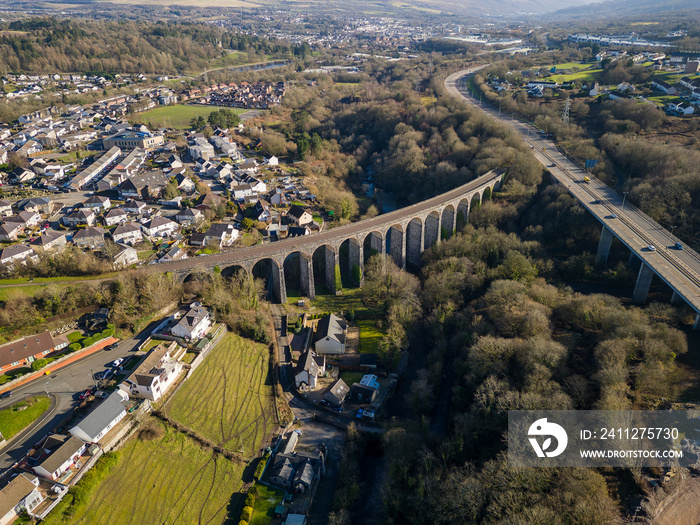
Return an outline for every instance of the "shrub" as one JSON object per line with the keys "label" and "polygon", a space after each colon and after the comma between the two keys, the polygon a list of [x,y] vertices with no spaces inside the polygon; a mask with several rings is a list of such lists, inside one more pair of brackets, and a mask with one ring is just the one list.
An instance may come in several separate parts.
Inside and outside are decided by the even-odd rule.
{"label": "shrub", "polygon": [[252,516],[253,508],[249,506],[244,506],[244,507],[241,513],[241,520],[244,521],[248,522]]}
{"label": "shrub", "polygon": [[74,352],[81,349],[82,347],[81,343],[77,342],[70,344],[68,347],[71,352]]}
{"label": "shrub", "polygon": [[249,493],[246,498],[244,506],[251,507],[253,507],[255,502],[255,495],[250,493]]}
{"label": "shrub", "polygon": [[270,453],[266,453],[259,461],[256,467],[256,469],[254,475],[254,479],[259,480],[263,473],[266,464],[270,456]]}
{"label": "shrub", "polygon": [[258,490],[257,486],[253,485],[254,486],[251,486],[248,492],[248,493],[254,495],[255,497],[258,493]]}
{"label": "shrub", "polygon": [[248,521],[244,520],[240,520],[238,524],[239,525],[248,525]]}
{"label": "shrub", "polygon": [[48,364],[48,361],[45,359],[38,359],[33,362],[32,361],[31,367],[33,371],[37,371],[39,370]]}

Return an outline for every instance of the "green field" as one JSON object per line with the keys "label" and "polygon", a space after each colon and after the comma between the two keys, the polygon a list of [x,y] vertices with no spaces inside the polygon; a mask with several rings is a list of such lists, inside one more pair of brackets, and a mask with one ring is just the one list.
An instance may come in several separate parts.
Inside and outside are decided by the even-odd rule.
{"label": "green field", "polygon": [[49,525],[60,524],[110,525],[115,524],[147,525],[160,524],[221,524],[230,522],[229,509],[238,507],[231,504],[233,498],[238,498],[243,485],[242,480],[244,465],[233,462],[202,447],[189,437],[170,428],[154,418],[144,423],[159,431],[149,440],[141,440],[136,433],[119,452],[119,460],[102,481],[90,490],[86,503],[77,505],[72,516],[60,517],[61,505],[43,522]]}
{"label": "green field", "polygon": [[593,81],[599,78],[603,71],[602,69],[586,69],[584,70],[565,75],[559,74],[552,75],[546,78],[546,80],[553,81],[561,83],[579,80],[583,82]]}
{"label": "green field", "polygon": [[167,407],[169,417],[192,429],[204,437],[230,450],[242,453],[246,457],[254,457],[264,436],[272,431],[277,425],[269,363],[269,351],[266,345],[252,342],[229,331],[178,391]]}
{"label": "green field", "polygon": [[[46,396],[36,396],[17,403],[1,411],[0,412],[0,431],[5,439],[9,439],[39,418],[50,407],[50,399]],[[23,407],[27,407],[25,410],[19,410]]]}
{"label": "green field", "polygon": [[[179,105],[163,106],[130,116],[130,120],[137,123],[151,123],[157,128],[167,127],[178,129],[189,129],[191,119],[196,118],[201,116],[207,118],[210,113],[224,108],[220,108],[215,106],[198,106],[177,104]],[[230,109],[239,114],[244,113],[249,110],[232,108],[225,108]]]}
{"label": "green field", "polygon": [[376,327],[376,321],[371,319],[365,320],[357,320],[356,323],[360,330],[360,336],[359,349],[360,353],[379,353],[378,344],[385,335],[385,331]]}

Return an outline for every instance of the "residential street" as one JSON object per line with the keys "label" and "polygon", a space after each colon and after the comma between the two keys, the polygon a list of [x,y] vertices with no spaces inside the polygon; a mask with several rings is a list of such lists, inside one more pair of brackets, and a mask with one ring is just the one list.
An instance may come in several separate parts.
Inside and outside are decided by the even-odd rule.
{"label": "residential street", "polygon": [[53,409],[41,419],[41,423],[10,443],[8,447],[0,451],[0,473],[11,467],[15,462],[22,458],[33,445],[49,432],[71,416],[71,412],[79,405],[76,394],[95,384],[92,374],[105,369],[108,364],[120,357],[127,357],[133,355],[132,351],[145,341],[150,333],[160,320],[158,319],[147,326],[143,331],[131,338],[119,342],[118,347],[110,351],[102,350],[67,366],[53,373],[49,376],[44,376],[30,383],[14,389],[12,397],[0,401],[0,409],[13,405],[26,397],[48,393],[56,397]]}

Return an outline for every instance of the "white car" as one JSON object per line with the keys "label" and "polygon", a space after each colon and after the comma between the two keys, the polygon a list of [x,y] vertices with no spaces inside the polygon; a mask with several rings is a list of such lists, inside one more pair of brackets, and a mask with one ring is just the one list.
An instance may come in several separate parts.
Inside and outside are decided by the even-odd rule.
{"label": "white car", "polygon": [[113,367],[117,367],[121,365],[124,361],[124,358],[117,358],[112,364]]}

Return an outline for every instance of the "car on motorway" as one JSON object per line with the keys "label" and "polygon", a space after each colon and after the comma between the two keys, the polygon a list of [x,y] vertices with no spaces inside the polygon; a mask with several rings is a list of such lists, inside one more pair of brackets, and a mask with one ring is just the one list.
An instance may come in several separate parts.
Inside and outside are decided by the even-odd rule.
{"label": "car on motorway", "polygon": [[114,367],[118,367],[124,362],[124,358],[118,358],[112,362],[110,366]]}
{"label": "car on motorway", "polygon": [[0,396],[0,399],[5,399],[10,397],[13,395],[13,391],[8,391],[4,393]]}
{"label": "car on motorway", "polygon": [[608,217],[611,219],[616,219],[617,217],[617,215],[613,213],[614,214],[612,214]]}
{"label": "car on motorway", "polygon": [[556,167],[556,164],[554,163],[552,163],[547,166],[548,167]]}
{"label": "car on motorway", "polygon": [[654,252],[656,251],[656,247],[652,245],[648,245],[647,248],[648,251]]}
{"label": "car on motorway", "polygon": [[680,242],[676,242],[674,246],[676,250],[683,250],[683,246]]}

